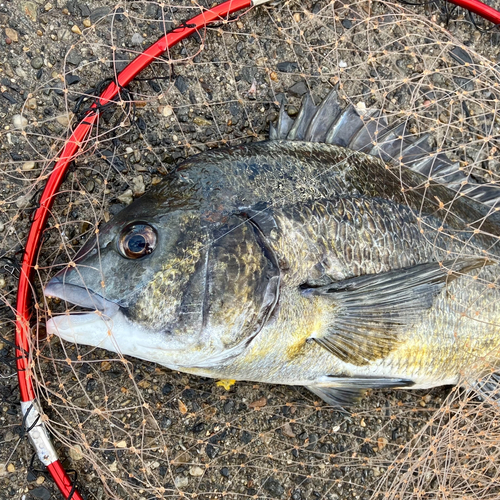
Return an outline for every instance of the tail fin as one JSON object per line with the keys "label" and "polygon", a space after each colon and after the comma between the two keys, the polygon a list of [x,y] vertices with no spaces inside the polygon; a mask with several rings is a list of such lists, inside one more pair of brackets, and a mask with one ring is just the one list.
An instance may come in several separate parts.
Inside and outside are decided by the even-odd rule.
{"label": "tail fin", "polygon": [[438,152],[428,144],[429,134],[418,136],[407,131],[407,122],[396,125],[388,125],[388,121],[381,111],[372,109],[360,110],[351,105],[342,111],[336,90],[332,90],[319,106],[315,106],[310,95],[305,96],[296,120],[290,118],[282,105],[276,129],[271,125],[270,140],[283,140],[321,142],[344,147],[378,157],[384,162],[403,166],[452,189],[474,200],[490,207],[500,207],[500,186],[493,183],[487,184],[479,183],[461,169],[459,162],[453,162],[444,154]]}

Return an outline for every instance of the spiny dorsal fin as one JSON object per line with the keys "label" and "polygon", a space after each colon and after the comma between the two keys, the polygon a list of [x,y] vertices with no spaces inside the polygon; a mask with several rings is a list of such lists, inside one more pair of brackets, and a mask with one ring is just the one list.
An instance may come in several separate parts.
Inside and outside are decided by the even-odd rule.
{"label": "spiny dorsal fin", "polygon": [[372,389],[397,388],[410,387],[415,383],[409,379],[374,377],[348,377],[326,376],[324,380],[318,381],[318,384],[307,386],[305,387],[318,396],[330,405],[338,407],[344,407],[358,402],[367,390]]}
{"label": "spiny dorsal fin", "polygon": [[489,261],[482,258],[464,258],[455,260],[427,263],[383,273],[356,277],[315,288],[303,286],[303,295],[308,296],[322,296],[332,300],[332,321],[323,335],[313,337],[317,343],[345,362],[360,366],[387,356],[400,342],[400,335],[420,318],[424,312],[432,306],[434,299],[447,284],[462,274],[474,269],[488,265]]}
{"label": "spiny dorsal fin", "polygon": [[310,95],[306,95],[296,120],[291,119],[282,106],[276,128],[270,127],[270,140],[288,140],[316,142],[322,142],[345,147],[375,156],[387,163],[408,168],[475,200],[490,207],[500,206],[500,186],[493,183],[478,183],[465,171],[461,170],[459,162],[454,162],[443,153],[438,152],[429,146],[427,134],[417,136],[407,131],[407,123],[389,126],[386,118],[380,110],[368,109],[363,110],[350,106],[341,111],[336,90],[334,88],[318,107],[314,106]]}
{"label": "spiny dorsal fin", "polygon": [[287,140],[293,140],[300,141],[304,140],[306,135],[307,129],[312,119],[315,115],[317,110],[316,106],[314,104],[310,94],[307,94],[303,100],[299,113],[299,114],[294,122],[287,135]]}

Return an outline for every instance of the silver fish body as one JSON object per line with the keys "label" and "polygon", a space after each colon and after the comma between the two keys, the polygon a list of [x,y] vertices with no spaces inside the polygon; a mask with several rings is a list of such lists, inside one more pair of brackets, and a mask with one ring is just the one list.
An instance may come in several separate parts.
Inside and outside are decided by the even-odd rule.
{"label": "silver fish body", "polygon": [[[50,318],[47,330],[66,339],[156,362],[174,369],[210,377],[306,386],[331,404],[347,404],[368,389],[382,387],[429,387],[478,379],[500,367],[498,292],[500,215],[492,208],[497,200],[479,201],[484,194],[457,197],[457,177],[447,158],[437,155],[429,168],[431,153],[421,140],[397,143],[406,162],[394,168],[384,155],[395,147],[394,131],[379,120],[375,124],[385,128],[385,139],[370,147],[370,122],[359,118],[348,130],[339,126],[353,110],[338,114],[333,93],[317,111],[307,101],[295,124],[281,120],[270,141],[205,152],[182,163],[174,173],[101,227],[96,237],[82,248],[77,259],[49,282],[44,293],[96,311]],[[424,172],[439,162],[443,178],[434,181]],[[339,115],[327,121],[328,113]]]}

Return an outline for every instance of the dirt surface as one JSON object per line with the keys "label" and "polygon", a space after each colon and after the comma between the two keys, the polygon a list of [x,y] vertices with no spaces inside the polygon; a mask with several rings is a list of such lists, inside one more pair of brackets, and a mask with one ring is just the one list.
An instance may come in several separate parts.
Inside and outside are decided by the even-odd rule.
{"label": "dirt surface", "polygon": [[[445,135],[446,125],[458,112],[431,87],[403,88],[397,83],[425,70],[426,57],[442,58],[431,77],[437,88],[455,91],[469,85],[472,78],[463,54],[475,53],[493,75],[480,81],[482,102],[476,96],[467,104],[479,125],[494,121],[497,95],[493,86],[500,39],[496,32],[483,32],[457,11],[449,12],[442,5],[404,7],[423,18],[420,24],[397,22],[398,7],[362,2],[346,8],[339,2],[306,1],[255,9],[229,24],[223,23],[185,42],[147,71],[121,95],[127,103],[105,109],[100,123],[67,176],[40,254],[35,284],[34,337],[37,390],[64,465],[77,471],[78,484],[88,499],[121,498],[216,498],[369,499],[381,484],[390,485],[394,478],[392,464],[399,462],[398,473],[412,468],[408,447],[449,395],[449,388],[426,391],[393,391],[370,394],[350,413],[329,409],[306,389],[239,382],[227,390],[212,381],[191,377],[130,358],[125,362],[104,351],[66,344],[44,337],[45,310],[62,310],[62,304],[43,302],[39,287],[65,262],[69,260],[98,226],[166,175],[178,161],[211,147],[264,139],[283,102],[292,116],[297,113],[302,96],[309,90],[319,100],[337,83],[346,100],[382,107],[387,115],[397,117],[401,110],[413,110],[434,91],[435,107],[413,125],[421,132],[438,123],[435,135],[447,148],[468,136]],[[0,499],[62,498],[36,460],[32,463],[32,449],[23,435],[12,349],[16,278],[31,215],[50,165],[81,112],[92,102],[91,89],[99,88],[141,50],[196,11],[192,3],[162,4],[147,2],[13,1],[0,4],[0,206],[0,289],[4,303],[0,325]],[[361,22],[371,15],[381,22],[373,40],[366,34],[368,26]],[[449,56],[458,39],[464,44],[461,64]],[[423,490],[434,491],[440,484],[435,475],[423,478]],[[381,58],[371,67],[366,61],[371,50]],[[385,62],[383,49],[402,54]],[[493,482],[488,492],[499,492]],[[369,45],[376,39],[382,49]]]}

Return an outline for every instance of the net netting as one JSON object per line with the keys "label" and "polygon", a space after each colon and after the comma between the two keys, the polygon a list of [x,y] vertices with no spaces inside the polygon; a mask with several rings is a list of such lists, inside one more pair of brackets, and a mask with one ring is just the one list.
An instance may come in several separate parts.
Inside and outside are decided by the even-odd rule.
{"label": "net netting", "polygon": [[[94,235],[98,227],[164,177],[182,159],[211,148],[266,139],[282,104],[293,117],[307,91],[318,102],[336,85],[343,103],[382,110],[391,123],[407,122],[412,135],[430,131],[434,145],[474,175],[493,185],[499,178],[498,108],[499,104],[498,34],[483,22],[445,4],[402,5],[387,2],[286,1],[251,11],[202,31],[159,59],[121,94],[121,101],[104,109],[97,127],[83,144],[55,202],[38,259],[33,283],[32,362],[37,395],[64,465],[77,472],[77,483],[89,499],[217,498],[368,499],[493,499],[499,497],[499,412],[488,396],[480,400],[471,390],[443,388],[426,391],[376,391],[347,412],[331,409],[305,389],[240,382],[226,389],[212,380],[188,376],[153,364],[90,347],[68,343],[46,335],[44,325],[49,314],[65,313],[66,304],[42,297],[41,288]],[[0,112],[2,116],[0,178],[1,317],[0,360],[1,377],[0,498],[57,498],[52,485],[45,478],[22,432],[12,350],[16,277],[30,218],[51,167],[75,123],[102,87],[145,47],[211,2],[105,1],[90,5],[74,1],[49,3],[17,2],[0,14],[6,41],[1,77]]]}

